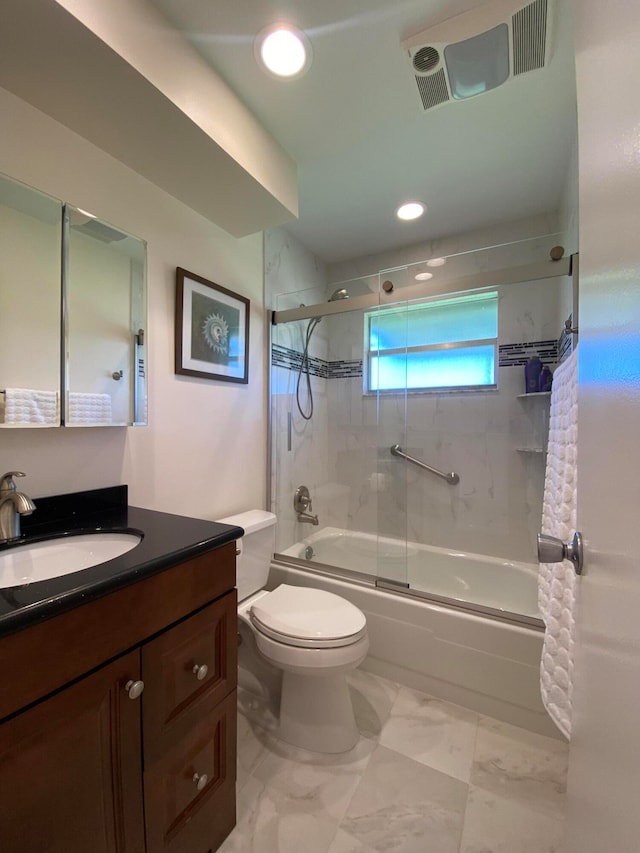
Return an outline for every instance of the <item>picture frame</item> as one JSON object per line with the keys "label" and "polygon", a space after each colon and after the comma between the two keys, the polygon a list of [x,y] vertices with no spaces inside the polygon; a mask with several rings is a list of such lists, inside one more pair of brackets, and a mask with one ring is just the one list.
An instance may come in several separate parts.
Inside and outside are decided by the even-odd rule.
{"label": "picture frame", "polygon": [[177,266],[176,271],[175,351],[175,373],[214,380],[247,384],[248,380],[250,300],[220,285]]}

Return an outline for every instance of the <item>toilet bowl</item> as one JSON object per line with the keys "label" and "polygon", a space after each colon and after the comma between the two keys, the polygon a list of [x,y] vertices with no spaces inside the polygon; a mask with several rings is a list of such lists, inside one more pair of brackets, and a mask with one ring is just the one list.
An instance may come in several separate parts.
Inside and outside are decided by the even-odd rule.
{"label": "toilet bowl", "polygon": [[[293,745],[316,752],[335,753],[347,751],[355,745],[359,737],[345,674],[364,661],[369,645],[365,616],[359,609],[342,597],[319,589],[282,584],[273,590],[265,589],[273,547],[275,518],[272,514],[255,510],[220,520],[244,528],[245,532],[238,557],[239,625],[241,637],[247,634],[251,641],[242,643],[239,650],[239,668],[248,667],[253,678],[262,684],[272,706],[278,713],[276,736]],[[274,689],[279,691],[279,697],[272,696]]]}

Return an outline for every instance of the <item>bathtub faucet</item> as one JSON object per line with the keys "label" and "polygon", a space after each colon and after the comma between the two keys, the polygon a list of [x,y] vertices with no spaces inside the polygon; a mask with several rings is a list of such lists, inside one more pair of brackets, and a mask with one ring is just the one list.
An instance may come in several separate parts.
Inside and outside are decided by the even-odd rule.
{"label": "bathtub faucet", "polygon": [[319,525],[319,520],[317,515],[310,514],[307,510],[312,510],[312,502],[308,488],[302,484],[296,490],[294,494],[293,506],[296,513],[298,521],[304,523],[310,523],[315,526]]}

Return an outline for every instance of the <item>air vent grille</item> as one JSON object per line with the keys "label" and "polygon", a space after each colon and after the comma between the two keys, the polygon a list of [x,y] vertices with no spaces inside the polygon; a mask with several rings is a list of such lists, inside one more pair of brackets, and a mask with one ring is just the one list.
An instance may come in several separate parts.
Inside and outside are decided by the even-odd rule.
{"label": "air vent grille", "polygon": [[513,55],[514,59],[513,72],[516,75],[543,67],[545,62],[545,54],[547,15],[547,0],[536,0],[512,16],[513,38]]}
{"label": "air vent grille", "polygon": [[416,75],[416,80],[421,99],[425,110],[450,100],[445,75],[444,68],[436,73],[426,77]]}
{"label": "air vent grille", "polygon": [[431,71],[436,68],[440,60],[439,52],[433,46],[427,46],[419,49],[413,58],[413,65],[416,71],[423,72]]}

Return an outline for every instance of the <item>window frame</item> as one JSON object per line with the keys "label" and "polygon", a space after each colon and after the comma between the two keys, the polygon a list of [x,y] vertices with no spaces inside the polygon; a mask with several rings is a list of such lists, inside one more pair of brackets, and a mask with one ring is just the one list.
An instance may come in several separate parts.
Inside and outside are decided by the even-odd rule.
{"label": "window frame", "polygon": [[[448,294],[419,300],[402,306],[394,305],[385,306],[381,305],[372,310],[364,312],[363,381],[363,395],[368,396],[399,394],[439,394],[446,393],[495,391],[498,387],[499,325],[499,290],[491,288],[485,291],[475,291],[471,293]],[[411,305],[419,306],[437,303],[481,294],[489,296],[495,293],[496,317],[496,338],[472,339],[414,346],[372,350],[369,345],[371,338],[371,321],[386,311],[399,312],[403,310],[410,310]],[[418,352],[440,352],[457,349],[468,348],[474,346],[493,346],[494,351],[493,370],[493,382],[484,384],[445,386],[426,386],[415,388],[400,387],[396,388],[372,389],[370,385],[372,370],[371,365],[372,357],[383,355],[408,354]]]}

